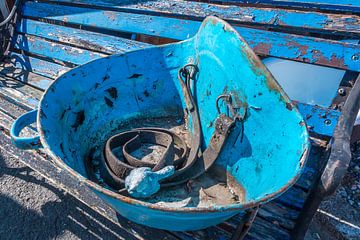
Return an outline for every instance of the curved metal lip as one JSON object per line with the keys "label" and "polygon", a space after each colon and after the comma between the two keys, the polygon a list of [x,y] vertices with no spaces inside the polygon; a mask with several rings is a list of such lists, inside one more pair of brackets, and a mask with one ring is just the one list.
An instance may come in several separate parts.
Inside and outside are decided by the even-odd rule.
{"label": "curved metal lip", "polygon": [[[279,196],[291,187],[298,179],[301,175],[309,153],[309,148],[310,144],[307,129],[305,124],[304,132],[306,135],[306,142],[303,143],[304,150],[299,161],[300,165],[300,168],[295,176],[285,185],[277,191],[267,195],[260,199],[255,201],[251,201],[244,204],[239,203],[222,206],[196,207],[166,207],[124,196],[113,191],[105,188],[84,177],[64,163],[61,159],[52,152],[44,136],[44,133],[40,121],[40,115],[42,102],[44,98],[51,89],[53,87],[57,84],[56,79],[44,93],[39,103],[39,109],[37,119],[37,128],[40,134],[41,141],[48,154],[53,158],[55,163],[76,178],[82,183],[84,183],[89,187],[107,196],[127,204],[145,207],[154,210],[166,212],[181,213],[209,213],[239,211],[249,209],[271,200]],[[198,32],[200,32],[205,22],[210,21],[214,23],[219,22],[225,25],[227,31],[232,31],[238,38],[242,40],[245,45],[250,48],[243,38],[239,35],[237,31],[224,21],[216,17],[209,16],[203,22]],[[154,48],[159,48],[169,45],[175,45],[174,43],[151,47],[144,49],[139,49],[131,52],[148,50]],[[278,85],[281,90],[279,94],[287,100],[289,100],[289,98],[279,85]],[[260,61],[257,55],[253,52],[249,52],[250,56]],[[303,120],[302,117],[296,107],[293,109],[300,118],[299,120]],[[190,41],[196,38],[197,34],[195,36],[187,40],[176,43],[175,44],[179,44],[185,42]],[[117,55],[119,56],[127,53],[122,53]]]}

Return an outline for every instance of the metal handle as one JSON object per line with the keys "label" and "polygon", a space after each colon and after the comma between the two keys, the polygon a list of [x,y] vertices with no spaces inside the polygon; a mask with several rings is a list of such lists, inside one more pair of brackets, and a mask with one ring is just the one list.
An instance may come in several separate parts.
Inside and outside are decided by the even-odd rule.
{"label": "metal handle", "polygon": [[37,149],[41,147],[42,147],[42,145],[40,141],[40,136],[38,135],[31,137],[19,137],[20,133],[23,129],[36,121],[38,109],[35,109],[24,114],[14,121],[13,125],[12,123],[10,134],[12,142],[17,148],[24,149]]}

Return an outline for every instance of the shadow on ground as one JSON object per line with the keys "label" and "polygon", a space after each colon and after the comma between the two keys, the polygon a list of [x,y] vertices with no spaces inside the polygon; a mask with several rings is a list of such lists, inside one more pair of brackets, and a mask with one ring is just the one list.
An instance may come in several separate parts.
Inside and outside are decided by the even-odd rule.
{"label": "shadow on ground", "polygon": [[5,159],[0,151],[0,239],[54,239],[62,236],[66,239],[117,239],[121,238],[130,239],[134,239],[130,234],[85,205],[80,203],[73,197],[56,188],[33,172],[30,168],[22,166],[22,164],[11,159]]}

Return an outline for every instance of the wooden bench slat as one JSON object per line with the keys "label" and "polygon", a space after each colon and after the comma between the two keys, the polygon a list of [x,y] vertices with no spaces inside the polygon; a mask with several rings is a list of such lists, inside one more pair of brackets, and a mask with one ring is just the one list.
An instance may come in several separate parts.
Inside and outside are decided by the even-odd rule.
{"label": "wooden bench slat", "polygon": [[293,229],[296,220],[299,215],[299,212],[293,209],[289,208],[286,207],[273,201],[271,202],[266,204],[260,207],[258,214],[261,218],[265,219],[269,222],[274,224],[276,226],[281,226],[281,227],[289,230]]}
{"label": "wooden bench slat", "polygon": [[13,52],[12,51],[9,55],[10,58],[16,68],[24,69],[26,71],[35,73],[49,78],[53,78],[53,79],[70,70],[71,68],[54,63],[39,59],[39,58],[32,57],[20,54]]}
{"label": "wooden bench slat", "polygon": [[34,89],[20,82],[14,80],[10,78],[2,76],[0,76],[1,81],[0,82],[0,94],[4,97],[8,99],[12,99],[13,101],[26,108],[31,109],[36,108],[38,105],[39,100],[42,96],[42,92],[36,89]]}
{"label": "wooden bench slat", "polygon": [[275,202],[279,203],[288,207],[292,207],[299,210],[301,209],[304,203],[304,199],[306,199],[307,193],[303,190],[295,186],[293,186],[279,197],[274,200]]}
{"label": "wooden bench slat", "polygon": [[76,65],[80,65],[91,61],[108,55],[79,48],[77,48],[67,45],[48,41],[42,38],[28,35],[17,34],[16,41],[14,45],[15,48],[34,54],[43,56],[51,59],[58,60]]}
{"label": "wooden bench slat", "polygon": [[0,74],[6,76],[35,87],[39,89],[44,90],[48,88],[53,81],[54,80],[37,74],[32,72],[27,71],[23,69],[17,67],[10,63],[6,63],[2,62],[4,63],[0,63]]}
{"label": "wooden bench slat", "polygon": [[212,2],[233,3],[235,2],[239,4],[254,4],[277,7],[288,7],[305,9],[306,10],[310,8],[318,9],[322,10],[337,11],[357,13],[360,12],[360,3],[353,0],[336,1],[338,0],[211,0]]}
{"label": "wooden bench slat", "polygon": [[329,31],[335,34],[339,32],[348,35],[360,35],[360,30],[359,26],[360,20],[360,16],[352,15],[333,14],[317,12],[306,12],[295,10],[264,8],[230,5],[221,5],[190,1],[176,0],[141,1],[134,3],[124,4],[123,0],[106,1],[100,0],[52,0],[49,2],[60,3],[74,4],[82,6],[102,7],[119,11],[135,11],[145,14],[157,14],[161,15],[164,14],[174,16],[180,16],[183,18],[203,18],[210,15],[215,15],[225,20],[236,23],[251,24],[257,24],[264,25],[276,28],[281,27],[285,27],[289,30],[295,27],[304,32],[314,31]]}
{"label": "wooden bench slat", "polygon": [[[191,20],[182,20],[171,18],[130,13],[100,10],[41,3],[27,2],[24,7],[23,14],[28,17],[39,18],[60,21],[67,23],[90,26],[118,31],[132,32],[181,40],[191,37],[196,33],[200,25],[200,22]],[[272,56],[291,59],[298,61],[335,67],[357,71],[360,71],[360,65],[357,61],[356,54],[360,54],[360,45],[310,37],[300,36],[289,34],[235,26],[235,28],[248,42],[257,54]]]}
{"label": "wooden bench slat", "polygon": [[284,229],[277,227],[275,228],[273,224],[268,222],[260,217],[257,217],[254,222],[248,234],[249,235],[244,238],[248,240],[248,236],[256,239],[279,240],[279,239],[283,240],[290,239],[289,232]]}
{"label": "wooden bench slat", "polygon": [[146,47],[151,45],[122,38],[89,31],[57,25],[36,21],[29,19],[22,19],[17,27],[17,31],[26,34],[33,35],[56,41],[66,44],[70,44],[87,49],[94,51],[110,54],[120,53]]}
{"label": "wooden bench slat", "polygon": [[339,111],[326,108],[318,106],[316,106],[300,103],[302,104],[297,104],[298,106],[299,111],[303,116],[305,119],[310,131],[312,131],[325,136],[332,136],[337,122],[339,118],[341,113]]}

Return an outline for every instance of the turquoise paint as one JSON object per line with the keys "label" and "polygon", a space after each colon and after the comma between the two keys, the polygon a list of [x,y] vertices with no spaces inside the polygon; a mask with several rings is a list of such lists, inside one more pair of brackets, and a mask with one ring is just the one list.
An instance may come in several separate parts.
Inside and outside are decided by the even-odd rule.
{"label": "turquoise paint", "polygon": [[37,36],[56,41],[61,42],[79,43],[85,47],[92,48],[93,50],[102,52],[110,54],[119,53],[130,51],[149,46],[152,45],[140,42],[137,42],[123,38],[108,35],[94,32],[57,25],[41,22],[29,19],[22,19],[20,23],[17,27],[17,29],[19,32]]}
{"label": "turquoise paint", "polygon": [[[107,30],[120,31],[158,36],[180,40],[187,39],[194,36],[201,23],[193,20],[184,20],[173,18],[132,13],[108,11],[103,10],[64,6],[41,3],[28,2],[24,5],[23,14],[26,16],[36,17],[60,21],[64,21],[69,23],[101,28]],[[360,71],[360,63],[352,56],[360,54],[360,46],[356,44],[344,43],[336,41],[282,33],[242,27],[234,27],[256,52],[267,55],[324,65],[357,71]]]}
{"label": "turquoise paint", "polygon": [[258,4],[276,7],[277,6],[283,6],[287,7],[307,9],[311,8],[332,11],[340,11],[356,13],[360,12],[360,5],[358,2],[351,0],[340,1],[334,0],[223,0],[220,2],[227,3],[234,3],[232,2],[243,3]]}
{"label": "turquoise paint", "polygon": [[[278,84],[250,48],[232,27],[217,18],[211,17],[206,19],[195,37],[183,42],[144,49],[102,58],[71,70],[60,77],[48,88],[40,102],[37,124],[43,146],[58,164],[91,188],[122,215],[138,223],[158,228],[181,231],[200,229],[217,224],[240,212],[278,196],[292,186],[301,173],[309,148],[308,134],[302,117]],[[123,196],[88,180],[84,164],[84,160],[94,146],[98,146],[100,150],[103,143],[109,136],[125,129],[128,121],[134,122],[155,117],[169,117],[177,120],[184,117],[183,112],[185,105],[177,78],[178,69],[190,62],[197,63],[199,70],[194,91],[200,114],[204,141],[201,148],[205,149],[214,130],[210,126],[217,116],[215,108],[215,100],[220,93],[231,93],[240,108],[248,107],[248,113],[244,126],[244,136],[239,140],[237,136],[242,127],[240,124],[235,127],[216,163],[217,166],[231,174],[244,189],[244,198],[241,202],[226,205],[210,204],[203,206],[173,207],[173,200],[160,196],[161,204],[153,204],[154,199],[138,200]],[[182,190],[184,186],[177,186],[176,193]],[[221,111],[226,113],[226,108],[221,105]]]}
{"label": "turquoise paint", "polygon": [[[84,6],[91,6],[97,8],[105,7],[112,10],[138,13],[154,15],[165,15],[169,14],[174,15],[180,15],[192,17],[204,17],[213,15],[228,20],[244,23],[259,24],[259,25],[268,24],[274,27],[282,26],[283,27],[294,27],[301,31],[322,31],[327,30],[341,32],[348,35],[351,32],[360,32],[357,23],[357,18],[353,15],[348,15],[347,24],[341,24],[342,20],[338,16],[319,12],[301,11],[297,11],[272,8],[261,8],[250,6],[238,6],[231,4],[225,6],[216,4],[211,4],[199,2],[170,0],[159,0],[139,2],[116,0],[111,1],[95,0],[52,0],[52,2],[65,3],[80,4]],[[330,24],[335,21],[340,23],[336,25]]]}
{"label": "turquoise paint", "polygon": [[87,50],[66,45],[53,42],[54,43],[50,43],[42,38],[36,37],[30,37],[23,35],[18,35],[15,47],[22,50],[53,59],[60,60],[66,62],[70,62],[74,64],[79,65],[83,64],[96,59],[107,55],[95,52]]}

